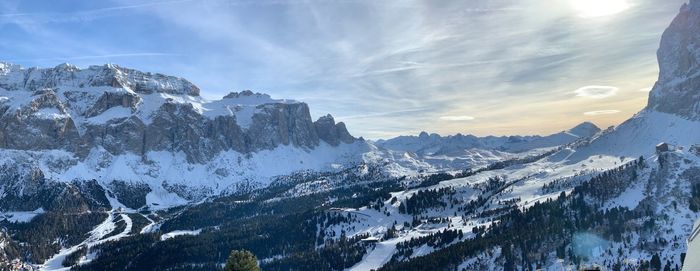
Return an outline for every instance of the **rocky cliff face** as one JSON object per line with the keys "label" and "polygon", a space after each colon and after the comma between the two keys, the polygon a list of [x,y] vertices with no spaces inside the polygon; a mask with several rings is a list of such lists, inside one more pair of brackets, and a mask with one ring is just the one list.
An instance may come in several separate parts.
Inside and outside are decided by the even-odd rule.
{"label": "rocky cliff face", "polygon": [[[0,210],[75,209],[82,211],[92,208],[110,207],[104,195],[114,195],[125,205],[134,208],[145,206],[157,208],[181,204],[210,195],[235,190],[237,186],[263,184],[276,176],[303,170],[329,170],[362,161],[362,154],[368,150],[368,144],[351,136],[343,123],[338,123],[329,115],[313,122],[307,104],[293,100],[273,99],[268,95],[249,91],[233,92],[216,101],[201,97],[199,88],[182,78],[143,72],[113,65],[95,66],[83,69],[67,64],[45,69],[31,68],[0,62]],[[104,197],[94,203],[95,195]]]}
{"label": "rocky cliff face", "polygon": [[650,94],[648,108],[662,112],[675,114],[691,120],[700,120],[700,0],[691,0],[689,4],[684,4],[681,8],[679,13],[663,34],[657,55],[660,71],[659,78]]}
{"label": "rocky cliff face", "polygon": [[334,119],[331,115],[327,115],[318,119],[314,124],[315,128],[320,139],[325,141],[334,146],[336,146],[343,142],[348,144],[354,142],[356,139],[350,135],[346,128],[345,124],[343,122],[335,123]]}
{"label": "rocky cliff face", "polygon": [[113,65],[97,66],[82,69],[66,64],[47,69],[27,68],[0,62],[0,148],[35,151],[60,149],[74,153],[83,160],[94,149],[105,149],[110,155],[129,154],[144,155],[151,151],[183,152],[190,163],[205,163],[221,152],[231,150],[242,153],[273,149],[283,144],[301,148],[313,149],[323,141],[333,146],[343,143],[351,143],[356,140],[347,131],[342,123],[336,124],[332,117],[326,116],[313,123],[307,104],[291,100],[276,100],[267,95],[248,91],[226,95],[222,100],[209,101],[199,96],[200,89],[185,79],[158,74],[146,73]]}

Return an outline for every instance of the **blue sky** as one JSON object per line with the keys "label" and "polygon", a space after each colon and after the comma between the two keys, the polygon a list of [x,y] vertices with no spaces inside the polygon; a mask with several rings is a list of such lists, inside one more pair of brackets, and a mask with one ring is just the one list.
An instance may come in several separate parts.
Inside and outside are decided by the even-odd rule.
{"label": "blue sky", "polygon": [[465,1],[283,0],[267,0],[55,1],[22,0],[0,2],[0,59],[25,66],[51,67],[66,61],[81,67],[109,62],[132,68],[185,77],[200,87],[205,98],[218,98],[229,92],[248,89],[268,93],[277,98],[292,98],[309,103],[314,117],[330,113],[347,124],[352,134],[369,138],[383,138],[426,131],[444,134],[467,133],[480,135],[545,134],[567,129],[583,121],[592,121],[604,127],[620,123],[643,107],[658,72],[655,53],[662,33],[684,1],[680,0],[476,0]]}

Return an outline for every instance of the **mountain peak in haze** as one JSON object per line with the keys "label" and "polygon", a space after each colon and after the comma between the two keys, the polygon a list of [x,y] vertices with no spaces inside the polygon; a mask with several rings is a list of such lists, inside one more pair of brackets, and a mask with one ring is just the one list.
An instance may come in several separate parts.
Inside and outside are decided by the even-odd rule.
{"label": "mountain peak in haze", "polygon": [[442,136],[438,134],[423,131],[417,136],[401,136],[386,140],[381,140],[376,142],[378,146],[395,151],[410,152],[420,155],[434,156],[435,155],[448,155],[463,154],[467,151],[472,150],[488,150],[500,152],[509,152],[516,153],[541,148],[549,148],[568,144],[583,138],[587,138],[596,134],[601,131],[596,125],[590,122],[584,122],[568,130],[545,136],[493,136],[479,137],[472,135],[464,135],[460,133],[454,135]]}
{"label": "mountain peak in haze", "polygon": [[601,131],[599,127],[594,124],[590,122],[584,122],[566,131],[572,134],[576,135],[580,137],[588,137],[593,135]]}

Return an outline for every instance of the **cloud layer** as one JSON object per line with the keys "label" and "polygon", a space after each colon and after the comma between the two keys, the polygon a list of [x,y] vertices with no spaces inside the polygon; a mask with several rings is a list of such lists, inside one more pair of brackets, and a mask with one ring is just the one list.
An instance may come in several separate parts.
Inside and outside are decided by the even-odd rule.
{"label": "cloud layer", "polygon": [[514,0],[497,1],[485,0],[464,1],[278,0],[169,0],[148,2],[132,0],[88,1],[52,5],[36,0],[0,1],[0,59],[12,60],[26,66],[53,66],[66,60],[80,66],[110,62],[147,71],[171,74],[187,78],[199,86],[206,97],[219,98],[229,91],[247,89],[269,93],[275,97],[300,99],[310,104],[314,117],[330,113],[347,123],[351,133],[369,138],[388,137],[425,130],[447,134],[461,133],[488,134],[541,134],[564,130],[592,117],[579,113],[592,108],[616,108],[627,114],[597,115],[596,120],[602,127],[618,123],[645,104],[647,94],[636,90],[652,85],[657,76],[655,52],[661,34],[685,0],[637,0],[624,10],[611,15],[588,18],[579,17],[581,10],[568,1]]}

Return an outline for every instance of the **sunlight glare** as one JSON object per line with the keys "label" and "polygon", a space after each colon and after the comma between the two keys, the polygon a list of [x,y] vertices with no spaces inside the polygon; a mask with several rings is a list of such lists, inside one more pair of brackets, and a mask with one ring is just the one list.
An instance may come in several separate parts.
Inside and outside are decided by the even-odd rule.
{"label": "sunlight glare", "polygon": [[606,16],[613,15],[621,12],[630,7],[626,0],[571,0],[574,8],[580,17],[586,18]]}

